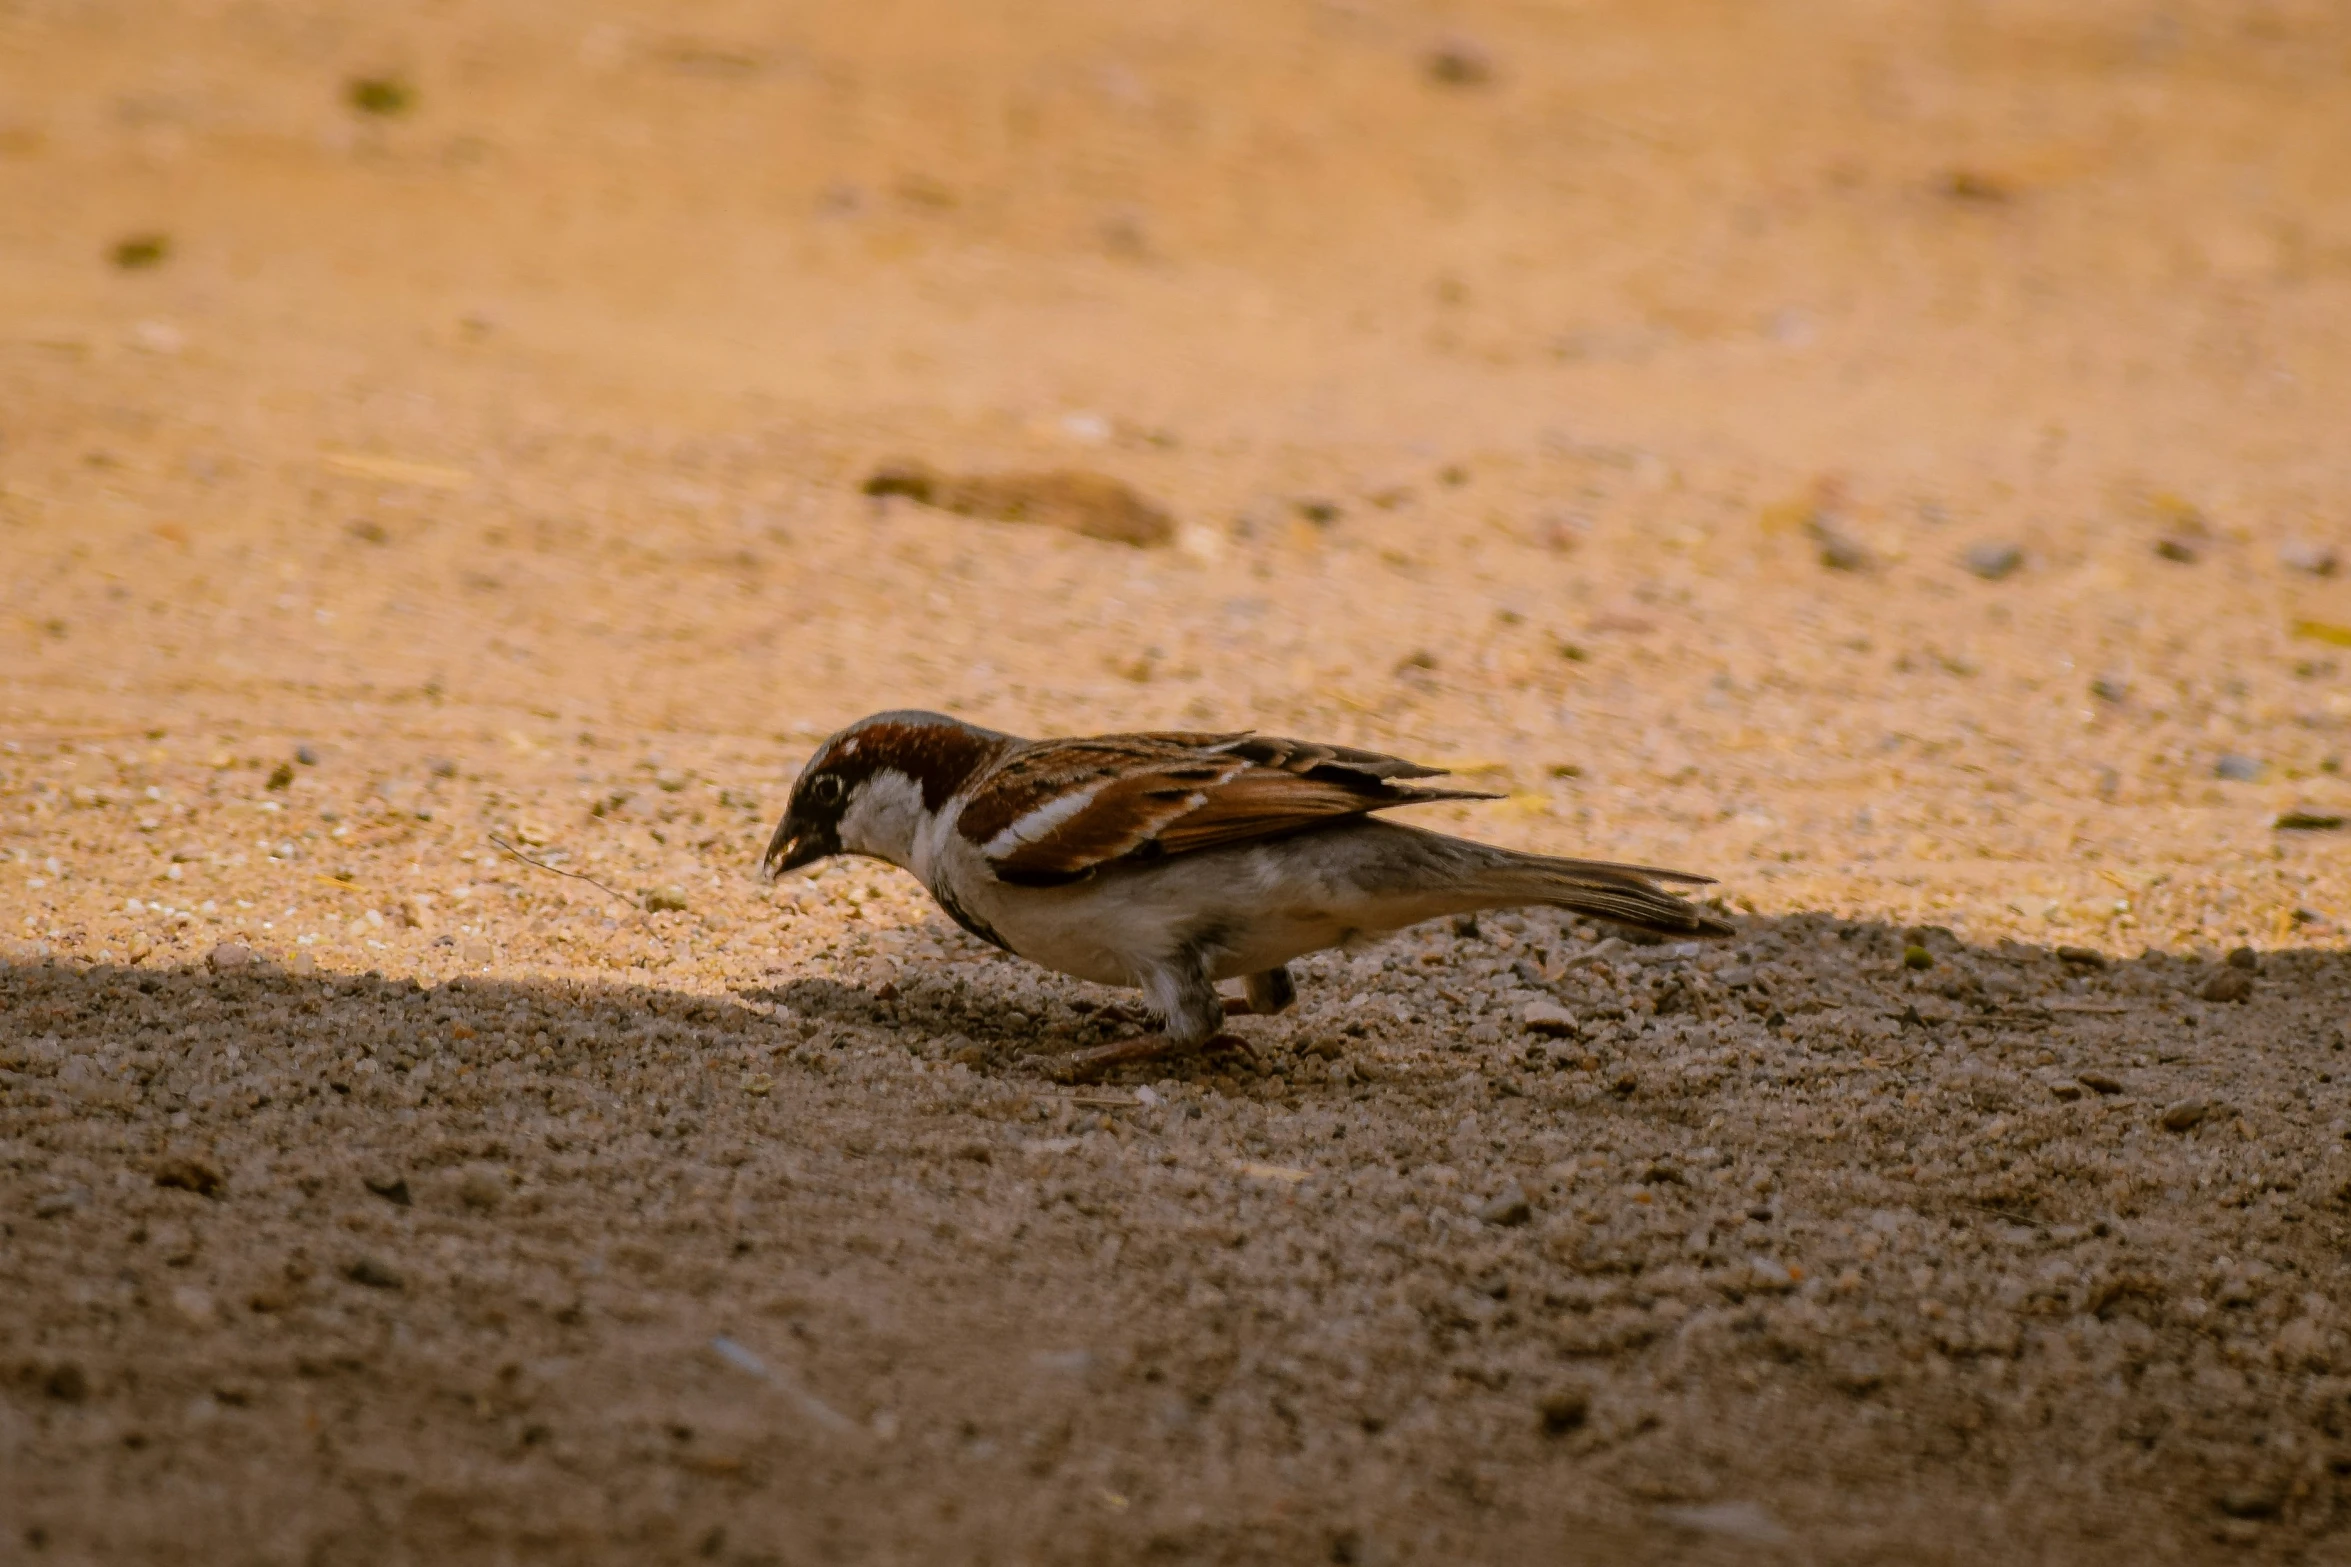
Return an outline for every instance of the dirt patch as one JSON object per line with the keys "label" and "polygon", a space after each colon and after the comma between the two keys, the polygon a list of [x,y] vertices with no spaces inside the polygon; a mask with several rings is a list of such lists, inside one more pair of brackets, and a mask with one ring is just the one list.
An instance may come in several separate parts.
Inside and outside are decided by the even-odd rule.
{"label": "dirt patch", "polygon": [[881,499],[901,497],[956,514],[1000,522],[1029,523],[1058,528],[1083,537],[1144,548],[1172,544],[1177,536],[1173,518],[1120,481],[1100,474],[1074,470],[1004,474],[944,475],[920,463],[901,460],[879,466],[863,483],[863,493]]}

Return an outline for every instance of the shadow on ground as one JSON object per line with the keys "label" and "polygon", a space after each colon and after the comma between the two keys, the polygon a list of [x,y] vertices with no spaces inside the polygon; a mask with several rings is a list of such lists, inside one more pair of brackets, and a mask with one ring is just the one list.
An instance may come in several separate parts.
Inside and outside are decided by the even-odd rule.
{"label": "shadow on ground", "polygon": [[1368,957],[1306,964],[1296,1014],[1249,1023],[1267,1070],[1181,1062],[1072,1094],[1044,1080],[1052,1056],[1139,1026],[1113,995],[993,959],[707,995],[547,983],[15,966],[0,979],[0,1504],[17,1549],[69,1558],[799,1560],[930,1556],[1198,1560],[2074,1560],[2301,1553],[2341,1539],[2351,1424],[2339,1291],[2346,1220],[2344,954],[2110,961],[1812,916],[1751,922],[1719,947],[1600,947],[1531,915],[1417,932]]}

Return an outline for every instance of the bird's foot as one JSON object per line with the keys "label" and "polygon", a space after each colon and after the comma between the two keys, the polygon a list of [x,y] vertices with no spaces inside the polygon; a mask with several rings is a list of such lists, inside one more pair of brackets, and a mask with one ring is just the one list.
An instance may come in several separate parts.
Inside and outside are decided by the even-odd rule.
{"label": "bird's foot", "polygon": [[[1093,1082],[1119,1066],[1186,1053],[1186,1049],[1162,1034],[1147,1034],[1071,1053],[1057,1061],[1052,1074],[1063,1083]],[[1237,1035],[1221,1032],[1193,1048],[1200,1052],[1236,1052],[1255,1067],[1260,1061],[1252,1047]]]}
{"label": "bird's foot", "polygon": [[1241,1036],[1230,1033],[1221,1033],[1204,1042],[1199,1048],[1203,1052],[1223,1052],[1237,1055],[1253,1067],[1262,1067],[1263,1061],[1255,1049]]}

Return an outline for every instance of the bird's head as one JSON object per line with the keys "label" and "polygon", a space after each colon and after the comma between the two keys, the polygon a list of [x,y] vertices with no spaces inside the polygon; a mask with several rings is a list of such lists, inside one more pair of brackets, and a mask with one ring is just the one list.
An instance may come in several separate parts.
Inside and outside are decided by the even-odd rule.
{"label": "bird's head", "polygon": [[798,777],[784,815],[763,856],[762,869],[771,879],[841,853],[875,857],[911,870],[915,836],[925,821],[935,816],[962,785],[1016,742],[1011,737],[931,712],[893,710],[862,719],[825,740]]}

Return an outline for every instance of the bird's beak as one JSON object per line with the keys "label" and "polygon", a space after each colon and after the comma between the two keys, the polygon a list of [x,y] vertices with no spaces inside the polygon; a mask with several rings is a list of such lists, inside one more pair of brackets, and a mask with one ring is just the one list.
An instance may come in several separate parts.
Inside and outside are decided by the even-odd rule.
{"label": "bird's beak", "polygon": [[763,856],[762,871],[765,879],[772,881],[825,857],[832,851],[825,845],[822,834],[802,831],[788,815],[779,825]]}

